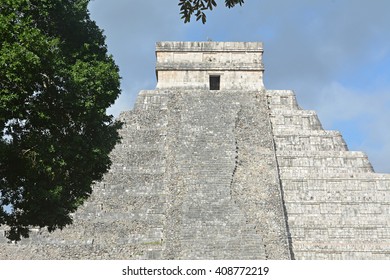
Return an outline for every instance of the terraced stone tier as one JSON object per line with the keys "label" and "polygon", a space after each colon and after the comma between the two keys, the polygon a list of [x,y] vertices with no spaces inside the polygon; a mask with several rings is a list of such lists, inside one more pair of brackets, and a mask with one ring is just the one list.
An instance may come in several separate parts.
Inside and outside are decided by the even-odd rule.
{"label": "terraced stone tier", "polygon": [[[312,114],[300,109],[295,100],[293,93],[289,91],[269,91],[268,96],[268,103],[273,116],[272,121],[276,151],[292,243],[293,252],[296,259],[390,259],[390,175],[375,173],[365,153],[349,151],[339,132],[322,130],[320,124],[313,125],[304,118]],[[293,121],[289,121],[293,115]]]}

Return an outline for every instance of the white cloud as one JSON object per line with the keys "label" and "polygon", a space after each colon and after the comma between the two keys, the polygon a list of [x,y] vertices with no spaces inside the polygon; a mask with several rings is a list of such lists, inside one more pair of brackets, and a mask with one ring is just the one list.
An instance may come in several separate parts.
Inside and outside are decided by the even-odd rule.
{"label": "white cloud", "polygon": [[351,150],[361,150],[366,152],[376,170],[380,172],[390,172],[390,166],[388,158],[390,154],[390,132],[387,128],[390,121],[390,92],[386,91],[374,91],[368,92],[354,91],[343,86],[336,82],[331,83],[331,84],[320,89],[317,94],[319,103],[316,106],[316,111],[322,122],[325,129],[340,129],[348,145]]}

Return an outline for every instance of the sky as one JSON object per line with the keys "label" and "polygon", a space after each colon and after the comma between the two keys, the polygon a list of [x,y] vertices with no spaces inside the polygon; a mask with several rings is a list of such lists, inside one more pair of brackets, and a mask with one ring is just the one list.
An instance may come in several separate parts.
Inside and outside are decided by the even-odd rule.
{"label": "sky", "polygon": [[190,24],[184,24],[180,18],[178,0],[91,0],[89,7],[91,17],[104,32],[109,52],[114,58],[120,69],[122,94],[108,112],[116,117],[122,111],[132,109],[139,91],[143,89],[154,89],[156,85],[155,68],[155,43],[159,41],[263,41],[265,73],[264,80],[266,89],[289,89],[295,92],[300,108],[316,111],[324,128],[328,130],[340,130],[350,150],[366,152],[376,172],[390,173],[390,15],[390,1],[384,0],[246,0],[243,6],[237,6],[232,9],[225,8],[223,0],[216,0],[218,7],[207,13],[207,21],[205,25],[193,19]]}

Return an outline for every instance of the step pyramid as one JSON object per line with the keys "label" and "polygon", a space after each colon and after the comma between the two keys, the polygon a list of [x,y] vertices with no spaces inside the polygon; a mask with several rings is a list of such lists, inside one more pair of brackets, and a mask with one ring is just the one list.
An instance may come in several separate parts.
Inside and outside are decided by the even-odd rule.
{"label": "step pyramid", "polygon": [[266,90],[263,84],[262,43],[218,42],[159,42],[156,47],[157,89],[140,92],[133,110],[122,113],[119,118],[124,124],[120,132],[122,140],[111,153],[112,166],[102,181],[95,184],[93,194],[75,214],[73,225],[50,234],[44,229],[31,229],[31,237],[12,245],[0,233],[0,259],[390,259],[390,175],[375,173],[366,155],[361,152],[349,151],[339,132],[324,130],[315,112],[299,108],[294,93],[286,90]]}

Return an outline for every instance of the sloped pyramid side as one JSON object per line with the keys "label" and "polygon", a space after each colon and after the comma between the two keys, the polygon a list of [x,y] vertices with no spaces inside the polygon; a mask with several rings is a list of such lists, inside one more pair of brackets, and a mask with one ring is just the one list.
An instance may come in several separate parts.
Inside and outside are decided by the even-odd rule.
{"label": "sloped pyramid side", "polygon": [[75,215],[73,225],[63,230],[49,234],[43,230],[33,231],[30,238],[16,244],[5,244],[5,237],[0,246],[0,259],[290,259],[290,253],[270,121],[264,92],[230,91],[156,91],[141,91],[134,110],[123,113],[119,118],[125,123],[121,133],[123,140],[116,146],[111,155],[113,163],[111,169],[102,182],[96,184],[92,196]]}
{"label": "sloped pyramid side", "polygon": [[161,240],[165,219],[164,212],[166,205],[166,196],[164,183],[165,163],[165,151],[166,111],[150,110],[145,113],[142,109],[123,113],[119,118],[125,123],[120,133],[122,139],[121,143],[117,144],[110,156],[113,163],[109,171],[102,181],[94,185],[92,195],[74,215],[74,223],[61,231],[50,233],[43,229],[32,230],[28,239],[24,239],[16,244],[6,244],[5,238],[1,239],[0,252],[0,259],[112,259],[155,258],[161,253]]}
{"label": "sloped pyramid side", "polygon": [[339,132],[323,130],[315,112],[300,109],[292,91],[242,92],[176,91],[144,91],[139,95],[135,110],[123,113],[120,118],[126,123],[122,131],[123,140],[112,152],[113,165],[103,181],[97,184],[91,197],[75,215],[74,225],[49,235],[45,230],[33,230],[30,238],[16,244],[6,244],[6,239],[0,236],[0,259],[220,259],[289,259],[291,251],[295,259],[390,259],[390,175],[374,173],[365,153],[349,151]]}
{"label": "sloped pyramid side", "polygon": [[375,174],[366,155],[361,152],[348,151],[346,144],[339,132],[323,130],[316,114],[312,111],[302,110],[298,107],[294,93],[290,91],[274,91],[268,90],[267,95],[270,109],[278,163],[287,212],[289,229],[291,234],[293,251],[295,259],[390,259],[390,174]]}

